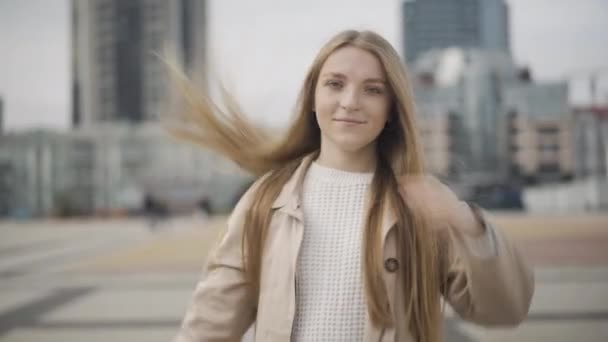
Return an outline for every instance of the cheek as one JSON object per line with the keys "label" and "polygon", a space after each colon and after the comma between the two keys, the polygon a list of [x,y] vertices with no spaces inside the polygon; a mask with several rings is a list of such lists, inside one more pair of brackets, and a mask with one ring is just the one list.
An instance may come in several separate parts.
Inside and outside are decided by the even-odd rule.
{"label": "cheek", "polygon": [[315,108],[315,115],[317,123],[319,127],[322,132],[329,132],[327,131],[331,129],[331,121],[332,113],[326,108],[321,104],[318,104]]}
{"label": "cheek", "polygon": [[326,123],[330,121],[338,105],[328,97],[321,94],[316,94],[315,97],[315,107],[314,107],[319,124]]}
{"label": "cheek", "polygon": [[367,116],[369,124],[366,128],[363,139],[368,140],[373,140],[377,138],[385,127],[389,118],[390,106],[383,101],[379,101],[371,103],[367,110]]}
{"label": "cheek", "polygon": [[380,101],[370,103],[368,114],[369,112],[369,120],[373,122],[373,127],[384,127],[389,118],[390,105],[385,101],[378,100]]}

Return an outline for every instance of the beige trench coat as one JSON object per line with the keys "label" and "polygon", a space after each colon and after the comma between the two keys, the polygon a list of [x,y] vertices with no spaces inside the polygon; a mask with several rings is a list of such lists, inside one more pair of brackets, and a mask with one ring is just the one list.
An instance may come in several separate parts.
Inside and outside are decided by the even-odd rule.
{"label": "beige trench coat", "polygon": [[[251,188],[236,206],[228,222],[227,232],[217,248],[209,257],[206,273],[196,287],[191,303],[175,341],[181,342],[237,341],[255,321],[255,342],[281,342],[290,341],[294,317],[296,312],[295,279],[298,250],[303,236],[303,214],[300,208],[299,193],[303,177],[312,160],[309,156],[303,162],[285,186],[273,205],[274,215],[270,226],[262,263],[261,286],[258,296],[251,295],[244,280],[241,250],[241,243],[245,213],[252,200]],[[471,237],[460,234],[449,234],[452,247],[443,262],[449,285],[442,296],[463,319],[484,325],[518,325],[527,315],[534,288],[533,273],[509,240],[497,230],[492,228],[492,251],[489,255],[483,251],[485,247]],[[401,277],[398,270],[385,267],[384,277],[390,301],[395,324],[392,328],[377,328],[367,320],[364,331],[364,342],[415,342],[409,332],[402,303]],[[383,213],[384,259],[399,262],[392,228],[395,222],[393,211],[388,209]]]}

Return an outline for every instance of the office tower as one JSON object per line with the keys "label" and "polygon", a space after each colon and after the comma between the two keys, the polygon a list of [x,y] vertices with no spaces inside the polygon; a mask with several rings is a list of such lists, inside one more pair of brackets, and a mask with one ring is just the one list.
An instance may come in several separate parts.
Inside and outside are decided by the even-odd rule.
{"label": "office tower", "polygon": [[72,54],[73,58],[72,109],[72,123],[74,127],[89,127],[95,123],[123,121],[137,123],[156,119],[166,97],[166,83],[164,66],[158,55],[166,46],[175,52],[187,70],[203,63],[205,52],[205,28],[206,20],[205,1],[200,0],[94,0],[86,1],[72,0]]}
{"label": "office tower", "polygon": [[503,51],[510,54],[509,21],[509,14],[508,7],[504,0],[407,0],[402,3],[403,21],[404,54],[406,62],[411,63],[423,53],[430,50],[451,47],[477,48]]}

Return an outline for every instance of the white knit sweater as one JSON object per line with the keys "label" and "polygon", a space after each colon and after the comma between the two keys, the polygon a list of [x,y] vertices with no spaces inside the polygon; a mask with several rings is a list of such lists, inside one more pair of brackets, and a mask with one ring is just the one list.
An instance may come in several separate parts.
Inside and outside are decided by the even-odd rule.
{"label": "white knit sweater", "polygon": [[298,259],[296,278],[296,297],[297,309],[292,334],[292,340],[300,342],[317,341],[361,341],[367,314],[363,289],[361,260],[362,250],[362,231],[364,215],[364,195],[373,178],[373,173],[354,173],[329,168],[313,163],[309,169],[304,180],[302,196],[302,207],[304,215],[304,233]]}

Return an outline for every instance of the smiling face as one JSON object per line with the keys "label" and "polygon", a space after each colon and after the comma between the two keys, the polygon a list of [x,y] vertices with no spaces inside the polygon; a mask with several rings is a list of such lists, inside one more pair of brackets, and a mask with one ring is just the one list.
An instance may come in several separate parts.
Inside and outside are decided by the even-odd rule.
{"label": "smiling face", "polygon": [[321,69],[315,90],[314,107],[318,124],[321,131],[321,149],[351,153],[363,152],[370,153],[375,153],[375,147],[376,139],[384,128],[389,116],[391,97],[385,74],[381,64],[377,57],[368,51],[352,46],[347,46],[334,51],[327,59]]}

